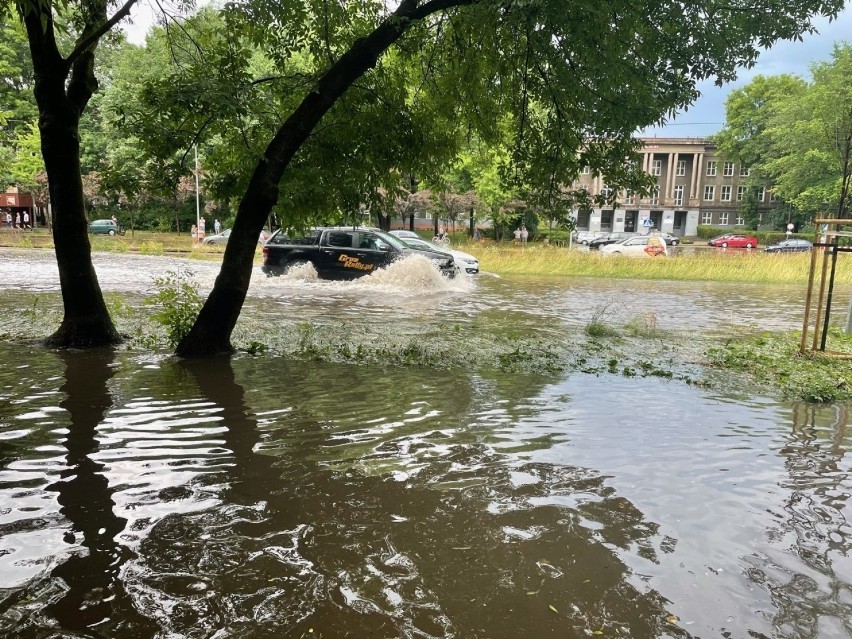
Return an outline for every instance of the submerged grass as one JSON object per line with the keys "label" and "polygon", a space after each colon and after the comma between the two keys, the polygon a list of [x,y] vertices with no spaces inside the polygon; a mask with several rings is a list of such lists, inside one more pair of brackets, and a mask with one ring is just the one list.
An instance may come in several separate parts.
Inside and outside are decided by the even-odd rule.
{"label": "submerged grass", "polygon": [[[798,354],[799,333],[743,333],[734,338],[667,330],[663,340],[653,316],[636,316],[625,324],[607,322],[605,309],[597,320],[604,335],[591,335],[587,329],[577,328],[554,336],[522,332],[511,333],[480,323],[434,326],[414,337],[370,323],[342,322],[335,318],[305,322],[294,319],[271,324],[260,319],[241,318],[233,336],[234,345],[247,354],[308,361],[469,370],[497,370],[527,374],[550,374],[566,371],[598,375],[609,374],[631,377],[656,377],[727,391],[733,389],[810,402],[852,401],[852,367],[849,362],[819,354]],[[61,321],[61,297],[57,294],[16,294],[0,293],[0,305],[9,312],[0,334],[0,340],[32,340],[46,338]],[[124,350],[171,355],[169,330],[155,320],[156,307],[111,293],[107,300],[117,327],[125,338]],[[831,350],[852,353],[852,338],[832,329],[828,342]]]}
{"label": "submerged grass", "polygon": [[[763,385],[771,388],[786,398],[812,402],[823,402],[852,399],[852,367],[849,360],[811,352],[799,353],[801,333],[787,332],[783,333],[766,333],[755,336],[739,337],[727,341],[723,344],[707,350],[708,364],[729,370],[742,372]],[[832,350],[852,355],[852,337],[832,328],[829,335]]]}

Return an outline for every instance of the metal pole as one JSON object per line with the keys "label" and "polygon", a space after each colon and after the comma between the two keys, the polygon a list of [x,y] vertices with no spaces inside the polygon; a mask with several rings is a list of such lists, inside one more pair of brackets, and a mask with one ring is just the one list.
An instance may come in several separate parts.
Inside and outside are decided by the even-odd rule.
{"label": "metal pole", "polygon": [[195,151],[195,172],[196,202],[197,216],[196,229],[200,229],[200,204],[199,181],[199,174],[198,155],[197,144],[194,149]]}

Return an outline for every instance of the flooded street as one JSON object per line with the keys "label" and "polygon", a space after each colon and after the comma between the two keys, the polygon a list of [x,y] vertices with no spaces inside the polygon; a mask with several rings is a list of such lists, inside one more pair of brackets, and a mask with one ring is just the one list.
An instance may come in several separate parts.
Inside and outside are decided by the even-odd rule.
{"label": "flooded street", "polygon": [[[680,336],[695,329],[724,335],[742,330],[800,328],[801,288],[481,276],[449,282],[405,266],[392,272],[350,283],[319,282],[306,275],[268,279],[256,272],[238,331],[244,342],[255,336],[283,352],[287,330],[345,338],[379,355],[360,364],[298,360],[270,355],[193,363],[135,349],[61,353],[0,341],[0,611],[1,637],[357,637],[465,638],[572,637],[739,637],[839,638],[852,636],[852,486],[848,406],[798,404],[650,376],[632,377],[564,368],[536,374],[488,365],[488,343],[575,342],[595,315],[619,324],[652,312],[658,328]],[[0,265],[8,275],[0,286],[0,313],[36,305],[35,325],[58,305],[56,266],[50,253],[0,250]],[[211,286],[219,265],[172,258],[98,254],[95,264],[104,290],[136,305],[153,292],[152,278],[169,269],[191,268],[202,290]],[[445,338],[461,354],[448,366],[381,365],[382,350]]]}

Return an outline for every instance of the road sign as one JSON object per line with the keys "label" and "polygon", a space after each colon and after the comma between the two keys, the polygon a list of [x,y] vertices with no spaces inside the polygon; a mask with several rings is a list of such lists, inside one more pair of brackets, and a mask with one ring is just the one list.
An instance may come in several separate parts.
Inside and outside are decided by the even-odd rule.
{"label": "road sign", "polygon": [[788,223],[786,227],[788,231],[793,231],[795,227],[793,223]]}
{"label": "road sign", "polygon": [[642,221],[642,226],[646,228],[652,228],[654,224],[652,219],[650,218],[644,218]]}

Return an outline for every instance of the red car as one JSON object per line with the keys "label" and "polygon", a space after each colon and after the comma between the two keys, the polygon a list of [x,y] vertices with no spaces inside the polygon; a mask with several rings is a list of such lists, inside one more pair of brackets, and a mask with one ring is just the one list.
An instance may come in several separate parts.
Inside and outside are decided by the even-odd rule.
{"label": "red car", "polygon": [[756,237],[750,235],[734,233],[727,233],[714,237],[707,242],[710,246],[726,248],[754,248],[758,246],[758,241]]}

